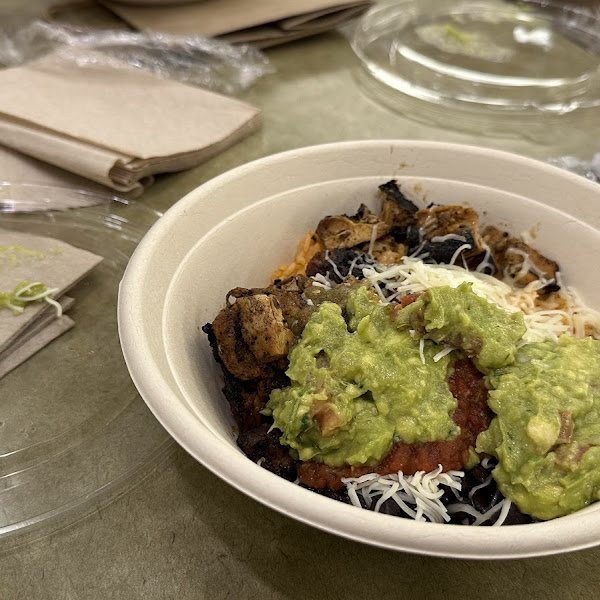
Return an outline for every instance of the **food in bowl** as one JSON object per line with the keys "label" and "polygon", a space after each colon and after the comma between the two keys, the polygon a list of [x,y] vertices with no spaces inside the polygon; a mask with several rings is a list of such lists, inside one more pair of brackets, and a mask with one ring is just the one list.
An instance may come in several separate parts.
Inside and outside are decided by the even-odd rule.
{"label": "food in bowl", "polygon": [[574,292],[562,285],[558,264],[537,252],[531,244],[491,225],[480,231],[478,214],[468,207],[436,205],[421,210],[402,193],[395,180],[382,185],[382,208],[378,216],[362,205],[356,215],[327,217],[301,243],[295,262],[278,270],[267,288],[235,288],[227,294],[227,305],[205,329],[225,377],[224,391],[239,430],[238,444],[247,456],[278,475],[325,495],[366,508],[419,520],[472,524],[523,523],[566,515],[596,500],[600,484],[595,442],[600,425],[597,399],[600,315],[582,306]]}

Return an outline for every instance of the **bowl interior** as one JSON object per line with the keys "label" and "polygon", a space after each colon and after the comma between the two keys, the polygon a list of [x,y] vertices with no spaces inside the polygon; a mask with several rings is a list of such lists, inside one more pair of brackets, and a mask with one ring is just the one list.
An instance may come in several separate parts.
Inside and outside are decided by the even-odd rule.
{"label": "bowl interior", "polygon": [[271,272],[281,263],[292,261],[299,239],[326,214],[354,213],[361,202],[378,209],[377,185],[396,177],[406,195],[422,206],[432,203],[470,205],[479,212],[482,223],[502,226],[516,234],[534,227],[537,232],[535,247],[558,261],[569,285],[575,285],[588,305],[598,307],[600,283],[588,274],[596,272],[594,257],[600,249],[600,188],[585,179],[529,159],[485,149],[439,143],[384,140],[335,144],[298,150],[263,159],[226,173],[190,193],[163,216],[141,243],[129,265],[120,289],[119,324],[123,351],[134,382],[150,408],[175,439],[199,461],[235,487],[278,511],[331,532],[382,547],[434,555],[470,558],[502,558],[544,555],[596,545],[595,531],[600,524],[600,503],[562,519],[531,525],[494,528],[462,527],[421,523],[360,510],[300,488],[251,463],[237,448],[229,408],[221,393],[221,376],[201,327],[214,318],[225,302],[225,294],[235,286],[256,287],[268,284]]}

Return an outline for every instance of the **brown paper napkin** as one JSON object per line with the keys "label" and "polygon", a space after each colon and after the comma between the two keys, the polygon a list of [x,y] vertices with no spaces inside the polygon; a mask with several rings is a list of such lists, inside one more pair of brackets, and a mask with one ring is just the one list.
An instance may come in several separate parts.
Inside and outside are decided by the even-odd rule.
{"label": "brown paper napkin", "polygon": [[56,318],[49,324],[21,343],[11,352],[4,355],[0,356],[0,379],[32,356],[55,339],[76,325],[71,318],[63,314],[61,317]]}
{"label": "brown paper napkin", "polygon": [[179,34],[193,34],[213,37],[218,36],[227,41],[235,43],[250,43],[263,48],[329,30],[338,26],[366,10],[373,2],[368,0],[205,0],[192,4],[159,7],[151,6],[131,6],[108,0],[99,0],[102,4],[137,29]]}
{"label": "brown paper napkin", "polygon": [[255,130],[260,124],[260,110],[243,102],[127,67],[115,68],[100,64],[83,68],[57,54],[53,54],[28,65],[0,71],[0,139],[3,145],[91,180],[120,191],[135,190],[145,178],[153,174],[182,170],[196,165]]}
{"label": "brown paper napkin", "polygon": [[[13,231],[0,229],[0,291],[11,292],[21,281],[42,282],[49,288],[58,288],[54,298],[58,299],[101,261],[102,257],[55,239]],[[20,336],[26,336],[29,327],[33,327],[38,320],[49,314],[48,309],[55,310],[45,302],[35,302],[27,305],[21,314],[17,315],[4,308],[0,310],[0,353],[4,353],[10,347],[17,348]]]}
{"label": "brown paper napkin", "polygon": [[52,341],[70,329],[75,325],[74,321],[64,313],[70,309],[74,302],[73,298],[64,296],[58,300],[63,312],[59,318],[55,309],[49,306],[40,316],[32,321],[21,333],[18,338],[0,353],[0,378],[24,362]]}
{"label": "brown paper napkin", "polygon": [[53,307],[49,306],[23,330],[15,340],[10,345],[0,352],[0,363],[8,358],[25,344],[34,338],[38,338],[41,333],[49,326],[53,325],[55,321],[60,319],[71,308],[74,303],[74,298],[67,296],[63,296],[58,301],[63,312],[60,318],[57,315],[57,310]]}
{"label": "brown paper napkin", "polygon": [[[94,205],[115,197],[115,191],[79,176],[6,147],[0,146],[0,212],[44,210],[48,209],[60,210]],[[130,199],[138,198],[152,182],[152,176],[139,181],[130,192],[119,193],[119,195]]]}

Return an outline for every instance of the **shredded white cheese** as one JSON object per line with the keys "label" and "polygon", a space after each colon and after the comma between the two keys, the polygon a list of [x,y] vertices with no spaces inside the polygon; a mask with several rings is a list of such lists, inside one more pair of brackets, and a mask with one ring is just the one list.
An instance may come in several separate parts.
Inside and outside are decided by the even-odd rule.
{"label": "shredded white cheese", "polygon": [[483,468],[488,469],[490,466],[490,462],[495,462],[495,459],[492,457],[485,457],[481,462],[481,464]]}
{"label": "shredded white cheese", "polygon": [[464,513],[468,514],[474,518],[472,526],[478,526],[489,520],[497,513],[500,513],[492,526],[499,526],[503,524],[506,519],[512,503],[508,498],[505,498],[484,513],[479,513],[474,507],[467,504],[459,503],[448,505],[447,508],[449,514]]}
{"label": "shredded white cheese", "polygon": [[[442,466],[438,465],[437,469],[429,473],[420,471],[408,477],[401,472],[388,475],[381,475],[370,473],[357,478],[347,478],[341,479],[346,487],[350,501],[355,507],[371,509],[378,513],[385,502],[392,500],[406,516],[418,521],[426,521],[438,523],[449,522],[452,514],[465,513],[473,518],[471,525],[478,526],[489,520],[498,513],[494,526],[500,526],[506,521],[512,502],[506,498],[499,502],[483,513],[464,501],[461,495],[463,471],[442,472]],[[459,501],[446,506],[440,501],[445,491],[441,486],[450,489]],[[473,488],[469,494],[469,498],[479,489],[489,484],[492,479],[491,475],[484,483]],[[465,525],[470,522],[466,518]]]}
{"label": "shredded white cheese", "polygon": [[368,251],[368,255],[372,257],[373,257],[373,250],[375,242],[377,238],[377,230],[378,224],[374,224],[370,241]]}
{"label": "shredded white cheese", "polygon": [[437,353],[433,358],[433,361],[437,363],[440,360],[445,356],[449,354],[453,351],[454,351],[454,348],[450,347],[446,347],[446,348]]}
{"label": "shredded white cheese", "polygon": [[338,278],[342,281],[346,278],[340,273],[336,264],[329,256],[329,251],[327,250],[325,254],[325,258],[329,263],[332,267],[333,271]]}
{"label": "shredded white cheese", "polygon": [[421,338],[419,341],[419,352],[422,363],[422,364],[426,364],[424,353],[424,338]]}
{"label": "shredded white cheese", "polygon": [[441,236],[433,236],[430,241],[434,243],[440,243],[451,240],[454,241],[459,241],[465,243],[467,240],[465,236],[458,235],[453,233],[451,233]]}
{"label": "shredded white cheese", "polygon": [[353,271],[358,261],[359,257],[360,256],[356,256],[352,261],[349,267],[347,276],[349,277],[349,276],[353,274]]}
{"label": "shredded white cheese", "polygon": [[512,502],[507,497],[501,502],[502,506],[500,513],[497,519],[493,524],[493,526],[501,526],[507,518]]}
{"label": "shredded white cheese", "polygon": [[495,265],[491,261],[491,251],[489,246],[485,245],[485,253],[483,258],[476,268],[475,271],[479,273],[486,273],[486,269],[488,270],[487,275],[493,275],[496,270]]}
{"label": "shredded white cheese", "polygon": [[472,499],[474,494],[479,490],[485,487],[491,483],[492,479],[493,479],[491,474],[490,474],[483,483],[479,484],[480,485],[475,486],[469,491],[468,496],[469,499]]}
{"label": "shredded white cheese", "polygon": [[396,503],[403,513],[417,521],[448,522],[451,518],[441,500],[445,490],[439,488],[442,485],[455,490],[461,490],[461,479],[464,473],[460,471],[450,471],[443,473],[440,464],[437,469],[429,473],[420,471],[410,476],[405,476],[401,471],[397,473],[383,476],[373,473],[357,478],[346,478],[342,480],[346,486],[349,497],[353,505],[362,508],[358,493],[362,496],[367,508],[372,508],[374,496],[378,498],[373,510],[378,513],[384,502],[391,499]]}
{"label": "shredded white cheese", "polygon": [[327,289],[330,289],[334,286],[330,279],[321,273],[318,273],[312,277],[313,285]]}
{"label": "shredded white cheese", "polygon": [[[457,259],[464,251],[469,250],[473,247],[469,244],[462,244],[454,253],[450,261],[449,265],[454,265]],[[463,261],[464,259],[464,255],[463,257]]]}
{"label": "shredded white cheese", "polygon": [[[35,286],[42,285],[41,282],[32,282],[21,288],[15,295],[16,300],[27,303],[42,300],[54,307],[59,318],[62,314],[62,307],[59,302],[58,302],[51,297],[60,290],[57,288],[48,288],[44,291],[34,296],[23,296]],[[24,311],[23,307],[9,304],[8,307],[20,313]]]}

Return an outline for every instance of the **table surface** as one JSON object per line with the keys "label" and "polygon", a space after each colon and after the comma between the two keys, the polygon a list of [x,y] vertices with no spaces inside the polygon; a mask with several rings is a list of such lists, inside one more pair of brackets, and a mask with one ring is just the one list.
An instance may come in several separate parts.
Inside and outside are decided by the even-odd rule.
{"label": "table surface", "polygon": [[[40,531],[7,548],[0,547],[0,599],[25,598],[199,599],[244,598],[250,599],[363,598],[381,597],[402,598],[587,598],[598,597],[600,548],[553,557],[510,561],[474,562],[415,556],[373,548],[318,531],[268,509],[225,484],[175,445],[165,459],[142,478],[80,520]],[[557,120],[543,143],[519,137],[491,137],[477,132],[463,133],[403,116],[375,103],[360,90],[355,77],[358,64],[345,37],[332,32],[267,51],[275,70],[240,96],[264,110],[263,130],[195,169],[159,178],[141,201],[163,212],[186,193],[215,176],[248,161],[283,150],[338,140],[387,138],[443,140],[489,146],[540,158],[571,154],[588,159],[598,148],[598,114]],[[21,0],[3,0],[0,9],[22,9]],[[36,0],[27,7],[41,8],[51,2]]]}

